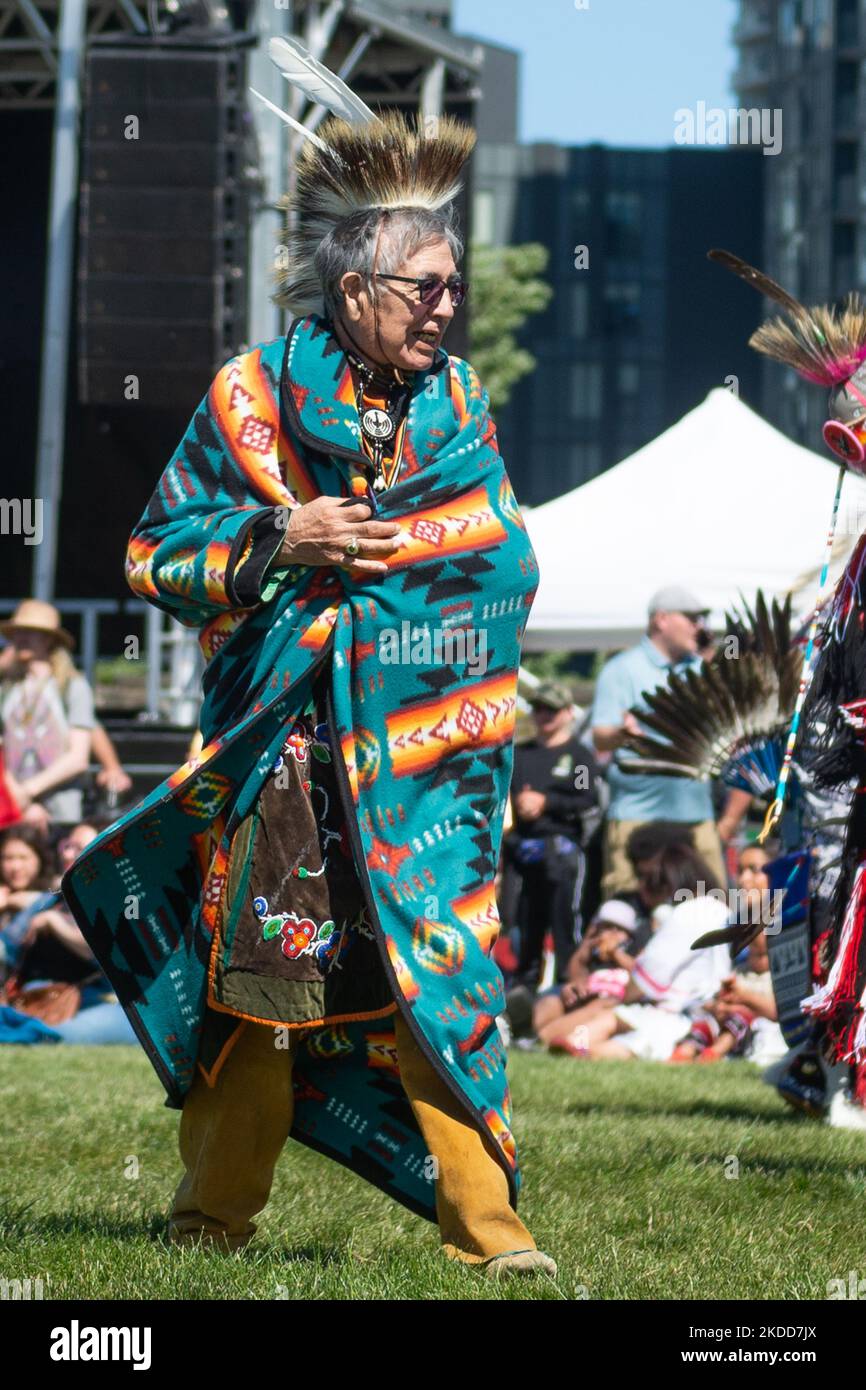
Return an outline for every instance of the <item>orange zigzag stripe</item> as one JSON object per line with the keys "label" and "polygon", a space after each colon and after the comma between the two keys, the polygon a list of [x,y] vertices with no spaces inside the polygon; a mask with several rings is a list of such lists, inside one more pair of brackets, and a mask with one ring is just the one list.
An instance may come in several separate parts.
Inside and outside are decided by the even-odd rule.
{"label": "orange zigzag stripe", "polygon": [[516,680],[511,672],[457,691],[445,697],[389,716],[386,721],[389,748],[394,776],[403,776],[432,766],[446,753],[455,753],[471,747],[487,747],[511,737],[514,728],[516,709]]}
{"label": "orange zigzag stripe", "polygon": [[387,561],[389,569],[399,569],[423,560],[473,552],[505,541],[508,535],[490,502],[486,489],[477,488],[458,501],[410,514],[397,520],[401,523],[400,548]]}

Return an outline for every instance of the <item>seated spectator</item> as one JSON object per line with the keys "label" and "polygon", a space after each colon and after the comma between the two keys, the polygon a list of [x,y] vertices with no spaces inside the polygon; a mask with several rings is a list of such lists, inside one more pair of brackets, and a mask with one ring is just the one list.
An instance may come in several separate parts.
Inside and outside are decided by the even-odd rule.
{"label": "seated spectator", "polygon": [[550,1049],[579,1057],[666,1060],[691,1026],[691,1012],[714,992],[730,969],[730,957],[725,945],[692,952],[692,942],[706,933],[723,927],[728,917],[727,904],[705,894],[717,886],[706,863],[691,848],[674,846],[661,851],[648,886],[661,905],[654,913],[656,930],[635,961],[622,1004],[597,999],[551,1022],[540,1033]]}
{"label": "seated spectator", "polygon": [[[57,897],[50,890],[52,866],[47,848],[34,828],[23,824],[6,831],[0,842],[0,1043],[48,1042],[105,1043],[135,1043],[132,1027],[75,922],[63,906],[49,906]],[[60,847],[62,867],[67,868],[99,831],[84,823],[75,826]]]}
{"label": "seated spectator", "polygon": [[[635,892],[625,894],[616,900],[635,910],[635,927],[632,933],[631,954],[637,955],[649,939],[651,932],[651,914],[663,899],[665,891],[662,887],[662,898],[658,897],[656,881],[659,855],[663,849],[675,846],[693,848],[690,827],[681,823],[669,822],[656,822],[637,828],[630,837],[627,849],[638,885]],[[536,1016],[536,1009],[541,998],[524,985],[515,985],[509,988],[506,998],[506,1014],[511,1035],[523,1047],[531,1047],[534,1039],[529,1036],[532,1028],[536,1032],[560,1016],[560,1012],[548,1002]],[[609,1008],[618,1002],[614,995],[600,996]],[[501,952],[495,956],[507,975],[506,963]]]}
{"label": "seated spectator", "polygon": [[83,851],[107,825],[95,818],[93,821],[84,821],[72,827],[58,842],[56,847],[59,869],[56,885],[58,887],[61,878],[77,859]]}
{"label": "seated spectator", "polygon": [[[670,1062],[712,1062],[727,1056],[748,1057],[765,1065],[783,1056],[787,1049],[778,1024],[778,1011],[773,990],[766,935],[762,929],[749,944],[732,972],[724,978],[718,991],[695,1016],[690,1033],[674,1050]],[[761,922],[769,901],[763,895],[769,891],[769,880],[764,870],[776,851],[769,846],[749,845],[739,855],[737,883],[742,895],[738,904],[738,920],[744,925]]]}
{"label": "seated spectator", "polygon": [[583,939],[568,963],[568,976],[566,982],[541,993],[538,997],[533,1014],[533,1026],[537,1034],[549,1023],[577,1006],[597,997],[605,997],[615,1001],[622,1001],[636,954],[634,943],[637,926],[637,912],[627,903],[615,899],[603,903],[588,926]]}
{"label": "seated spectator", "polygon": [[52,887],[53,860],[47,842],[35,827],[21,823],[4,831],[0,837],[0,985],[16,964],[23,941],[33,917],[53,898]]}

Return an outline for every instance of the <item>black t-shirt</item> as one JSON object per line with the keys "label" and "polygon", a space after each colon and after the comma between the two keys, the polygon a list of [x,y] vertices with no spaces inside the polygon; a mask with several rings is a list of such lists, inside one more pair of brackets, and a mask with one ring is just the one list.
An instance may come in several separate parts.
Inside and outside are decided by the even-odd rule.
{"label": "black t-shirt", "polygon": [[[515,814],[515,829],[523,838],[536,838],[557,834],[581,841],[585,822],[598,807],[601,772],[592,751],[574,736],[567,741],[554,747],[545,747],[536,738],[515,746],[511,791]],[[525,785],[546,795],[546,807],[541,816],[533,821],[521,821],[517,815],[516,798]]]}

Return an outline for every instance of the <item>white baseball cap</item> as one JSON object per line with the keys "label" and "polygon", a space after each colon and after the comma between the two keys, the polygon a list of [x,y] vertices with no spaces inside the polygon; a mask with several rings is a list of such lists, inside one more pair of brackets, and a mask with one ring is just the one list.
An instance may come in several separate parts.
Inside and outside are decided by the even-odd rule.
{"label": "white baseball cap", "polygon": [[605,902],[601,905],[593,916],[591,925],[603,923],[619,927],[631,934],[635,933],[637,926],[637,915],[635,909],[627,903],[621,900],[613,899]]}
{"label": "white baseball cap", "polygon": [[707,615],[710,611],[694,593],[681,585],[670,585],[657,590],[649,600],[648,612],[650,616],[656,612],[677,612],[689,614]]}

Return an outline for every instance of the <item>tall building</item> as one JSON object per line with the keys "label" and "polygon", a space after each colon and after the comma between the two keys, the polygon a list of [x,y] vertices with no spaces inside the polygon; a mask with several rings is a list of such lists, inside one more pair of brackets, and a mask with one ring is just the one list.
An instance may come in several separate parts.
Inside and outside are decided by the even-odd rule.
{"label": "tall building", "polygon": [[[866,146],[862,137],[862,72],[866,63],[866,14],[858,0],[741,0],[734,37],[740,55],[733,81],[740,108],[781,113],[782,141],[780,154],[765,159],[763,268],[798,298],[810,304],[837,300],[866,282],[866,200],[863,192],[866,169]],[[800,442],[820,450],[820,429],[825,417],[823,393],[805,387],[789,370],[769,362],[763,368],[763,413]]]}
{"label": "tall building", "polygon": [[731,245],[748,259],[761,251],[762,158],[756,150],[677,147],[661,151],[481,143],[474,159],[474,235],[493,244],[539,242],[549,249],[546,277],[554,292],[548,310],[528,320],[518,339],[537,358],[537,370],[517,384],[508,405],[497,412],[500,443],[520,500],[534,506],[585,482],[641,447],[699,403],[713,386],[729,385],[749,403],[758,404],[759,364],[745,344],[756,319],[748,295],[732,294],[721,272],[705,259],[710,247]]}

